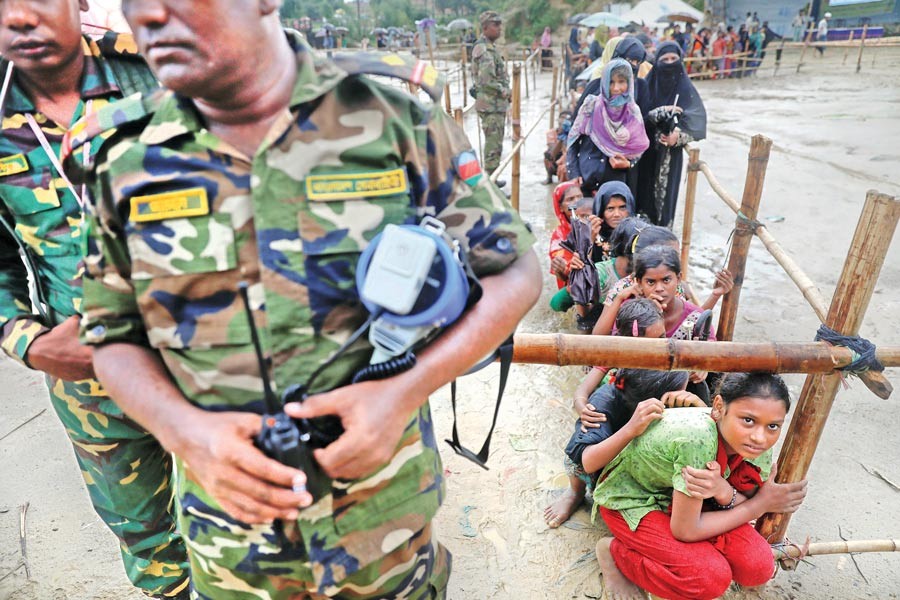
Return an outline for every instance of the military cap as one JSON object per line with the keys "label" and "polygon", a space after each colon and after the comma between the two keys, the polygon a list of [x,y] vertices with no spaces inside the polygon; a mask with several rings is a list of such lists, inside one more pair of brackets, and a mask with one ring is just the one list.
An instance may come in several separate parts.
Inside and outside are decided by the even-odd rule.
{"label": "military cap", "polygon": [[489,22],[493,22],[502,23],[502,18],[496,11],[488,10],[481,13],[479,17],[479,21],[482,27]]}

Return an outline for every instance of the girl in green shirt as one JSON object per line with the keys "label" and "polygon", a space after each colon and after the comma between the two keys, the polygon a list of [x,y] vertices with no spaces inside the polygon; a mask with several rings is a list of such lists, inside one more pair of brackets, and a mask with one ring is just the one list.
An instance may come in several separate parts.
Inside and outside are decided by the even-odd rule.
{"label": "girl in green shirt", "polygon": [[770,579],[775,569],[770,546],[748,523],[765,513],[794,512],[806,495],[806,482],[782,484],[774,483],[771,450],[779,436],[791,401],[785,384],[778,375],[734,373],[723,378],[711,409],[691,408],[666,412],[635,439],[606,467],[594,495],[603,518],[614,537],[601,539],[596,548],[607,591],[614,598],[645,598],[642,589],[664,598],[711,599],[721,596],[733,581],[745,586],[759,586]]}

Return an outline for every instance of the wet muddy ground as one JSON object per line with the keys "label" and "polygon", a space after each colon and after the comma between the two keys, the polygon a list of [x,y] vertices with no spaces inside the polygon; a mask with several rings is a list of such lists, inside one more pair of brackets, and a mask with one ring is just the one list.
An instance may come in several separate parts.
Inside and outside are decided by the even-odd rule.
{"label": "wet muddy ground", "polygon": [[[900,195],[900,50],[866,50],[861,74],[855,74],[855,54],[842,66],[843,50],[829,49],[822,60],[810,54],[800,75],[784,66],[775,78],[768,62],[755,78],[697,83],[709,114],[709,139],[700,143],[701,155],[734,198],[741,196],[751,135],[764,134],[773,140],[759,218],[830,300],[868,189]],[[450,599],[598,598],[602,587],[592,548],[605,529],[590,524],[589,511],[583,507],[559,530],[548,530],[542,519],[543,508],[566,486],[561,454],[575,421],[570,398],[582,374],[579,367],[514,366],[494,439],[488,472],[458,457],[443,445],[448,494],[437,520],[438,535],[455,555]],[[0,442],[0,597],[18,600],[141,598],[127,584],[117,555],[116,542],[91,511],[64,432],[49,407],[41,379],[4,360],[0,364],[0,436],[47,407],[47,411]],[[900,424],[897,393],[887,401],[877,399],[853,379],[850,388],[839,393],[811,468],[808,500],[791,521],[789,536],[795,540],[831,541],[900,538],[900,471],[896,439]],[[726,598],[882,599],[900,596],[900,553],[813,556],[795,572],[782,572],[761,592],[730,591]],[[752,243],[735,336],[740,341],[810,341],[819,323],[801,295],[758,241]],[[700,178],[689,276],[700,297],[708,293],[715,269],[720,268],[735,217]],[[900,242],[894,239],[861,330],[863,336],[883,346],[900,344]],[[541,185],[544,124],[528,140],[523,161],[521,212],[539,237],[537,251],[546,267],[546,248],[554,219],[549,202],[550,187]],[[460,431],[465,444],[478,448],[490,422],[497,386],[497,369],[493,367],[461,380],[459,394]],[[546,303],[555,287],[547,275],[541,300],[519,327],[519,332],[574,332],[572,317],[551,313]],[[549,101],[550,75],[538,76],[538,92],[523,102],[523,129],[527,129]],[[441,390],[432,400],[438,438],[450,437],[449,391]],[[19,506],[30,502],[26,531],[30,581],[20,567]],[[795,400],[804,376],[787,377]],[[468,114],[465,125],[474,141],[475,114]],[[886,373],[894,385],[900,385],[897,369]],[[783,65],[796,64],[796,55],[786,55]]]}

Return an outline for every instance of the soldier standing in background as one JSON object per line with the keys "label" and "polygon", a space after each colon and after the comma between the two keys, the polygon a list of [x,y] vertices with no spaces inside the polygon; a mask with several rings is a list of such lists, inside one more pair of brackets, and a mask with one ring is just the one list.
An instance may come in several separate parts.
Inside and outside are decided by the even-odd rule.
{"label": "soldier standing in background", "polygon": [[[71,122],[125,96],[154,89],[158,86],[129,35],[109,33],[97,42],[81,34],[80,9],[88,9],[86,0],[23,0],[0,3],[0,76],[11,82],[3,98],[0,140],[0,345],[5,354],[25,367],[45,372],[51,403],[72,444],[95,511],[118,538],[127,576],[143,593],[160,598],[188,598],[187,554],[171,513],[171,457],[144,428],[123,415],[94,377],[91,349],[78,342],[78,325],[82,304],[83,242],[81,188],[72,186],[60,172],[57,158],[63,137]],[[29,295],[29,270],[33,292]]]}
{"label": "soldier standing in background", "polygon": [[[122,409],[157,435],[178,461],[176,482],[181,530],[188,541],[194,597],[203,599],[380,598],[443,598],[450,567],[448,552],[432,538],[431,520],[444,496],[444,478],[427,400],[433,391],[458,376],[504,340],[538,297],[540,276],[531,235],[517,213],[483,173],[462,130],[439,108],[362,75],[368,71],[405,77],[438,99],[442,85],[433,67],[366,54],[334,62],[317,55],[294,33],[280,28],[277,2],[269,0],[124,0],[123,11],[151,67],[171,91],[140,100],[130,99],[88,121],[66,153],[75,164],[86,139],[103,130],[89,182],[94,197],[83,326],[84,338],[95,346],[96,374]],[[351,335],[369,319],[354,281],[361,250],[388,224],[415,223],[426,214],[443,222],[481,280],[482,296],[456,323],[419,353],[414,367],[388,379],[350,384],[353,374],[370,361],[372,345]],[[312,395],[283,408],[294,419],[339,418],[344,430],[312,455],[327,475],[327,492],[313,499],[303,471],[264,455],[253,443],[263,426],[262,369],[266,369],[277,391],[302,383]],[[267,361],[257,361],[245,307],[252,310]],[[249,293],[246,305],[237,292],[244,285]]]}
{"label": "soldier standing in background", "polygon": [[[485,139],[484,152],[484,170],[490,175],[500,164],[506,116],[510,104],[511,92],[510,84],[504,60],[494,43],[501,35],[502,19],[497,12],[488,10],[481,13],[480,20],[482,35],[475,44],[472,53],[472,64],[474,87],[476,98],[476,107]],[[497,184],[501,188],[505,186],[505,181],[498,180]]]}

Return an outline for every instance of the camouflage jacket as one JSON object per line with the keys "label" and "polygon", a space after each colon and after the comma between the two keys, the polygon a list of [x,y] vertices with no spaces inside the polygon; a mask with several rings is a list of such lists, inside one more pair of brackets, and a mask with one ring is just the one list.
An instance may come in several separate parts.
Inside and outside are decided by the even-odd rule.
{"label": "camouflage jacket", "polygon": [[[299,66],[288,117],[276,124],[252,160],[208,132],[191,102],[168,91],[142,101],[125,100],[115,111],[103,111],[71,143],[74,156],[82,139],[113,125],[88,177],[95,204],[85,282],[83,340],[95,344],[124,341],[157,349],[174,382],[190,402],[209,410],[264,411],[261,382],[238,284],[246,280],[265,352],[272,358],[271,376],[277,389],[304,382],[319,364],[330,357],[366,317],[354,281],[358,255],[387,223],[412,223],[429,213],[442,220],[464,249],[478,275],[500,272],[531,246],[533,238],[505,198],[481,172],[466,136],[441,110],[431,111],[400,89],[383,85],[314,56],[304,41],[289,32]],[[443,494],[443,480],[427,404],[412,417],[391,463],[361,482],[333,482],[332,493],[302,513],[297,523],[322,586],[336,563],[348,575],[390,551],[381,533],[400,529],[416,532],[434,515]],[[372,348],[364,338],[319,375],[312,392],[343,386],[370,357]],[[183,513],[225,515],[192,481],[179,481]],[[426,79],[438,79],[432,68],[420,63],[405,70]],[[378,58],[389,65],[404,59],[389,54]],[[201,527],[229,527],[204,520]]]}
{"label": "camouflage jacket", "polygon": [[472,68],[473,80],[476,91],[476,110],[480,112],[506,112],[509,106],[511,90],[509,79],[504,59],[494,44],[482,36],[477,41],[472,52]]}
{"label": "camouflage jacket", "polygon": [[[37,110],[14,76],[5,101],[0,137],[0,214],[30,253],[48,304],[58,321],[80,312],[81,296],[82,249],[81,210],[78,203],[57,171],[26,120],[25,115],[31,113],[56,154],[69,124],[56,124]],[[26,270],[18,254],[18,245],[4,228],[0,228],[0,345],[6,354],[22,363],[31,342],[53,325],[33,314]],[[140,80],[153,76],[138,55],[132,36],[110,34],[97,41],[83,37],[85,68],[81,83],[81,100],[72,120],[81,118],[89,101],[93,111],[122,96],[125,86],[119,84],[122,76]],[[0,60],[0,76],[6,73],[9,63]]]}

